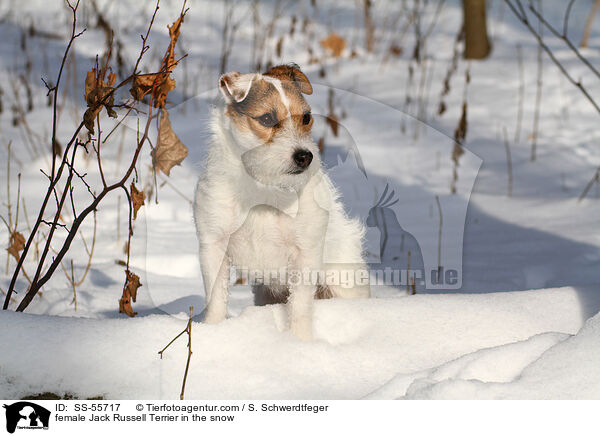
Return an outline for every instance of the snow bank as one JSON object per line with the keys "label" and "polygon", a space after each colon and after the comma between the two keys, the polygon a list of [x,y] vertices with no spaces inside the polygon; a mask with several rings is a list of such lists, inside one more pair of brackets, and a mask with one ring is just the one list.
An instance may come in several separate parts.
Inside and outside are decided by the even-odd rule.
{"label": "snow bank", "polygon": [[[594,364],[600,357],[600,317],[594,318],[574,337],[585,321],[577,292],[571,288],[472,295],[423,295],[365,300],[317,300],[315,311],[315,342],[301,343],[287,331],[284,306],[249,307],[238,316],[217,325],[193,324],[193,355],[186,393],[187,399],[257,399],[274,398],[297,399],[394,398],[406,395],[410,398],[549,397],[600,397],[600,372]],[[58,317],[0,312],[0,397],[11,398],[44,391],[59,393],[69,392],[81,397],[102,395],[106,398],[178,398],[186,357],[186,339],[182,338],[169,349],[161,361],[157,352],[185,327],[186,322],[171,316],[153,315],[131,319],[91,319]]]}
{"label": "snow bank", "polygon": [[[482,350],[431,371],[407,376],[398,376],[371,396],[371,398],[384,398],[399,397],[410,399],[600,399],[600,369],[598,365],[600,358],[600,313],[587,322],[578,334],[552,346],[564,338],[559,334],[547,334],[537,335],[522,343],[505,345],[488,350]],[[529,356],[533,362],[501,384],[502,370],[495,374],[491,373],[487,364],[492,356],[496,362],[507,367],[509,371]],[[539,353],[544,347],[548,348],[540,357]]]}

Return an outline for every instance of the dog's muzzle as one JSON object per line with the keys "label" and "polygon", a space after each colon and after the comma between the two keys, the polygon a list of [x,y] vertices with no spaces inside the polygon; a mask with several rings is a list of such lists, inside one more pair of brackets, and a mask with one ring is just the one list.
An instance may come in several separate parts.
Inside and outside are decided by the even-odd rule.
{"label": "dog's muzzle", "polygon": [[296,164],[297,168],[290,173],[294,174],[299,174],[306,170],[309,166],[313,158],[313,154],[309,151],[304,149],[300,149],[295,151],[292,157],[295,164]]}

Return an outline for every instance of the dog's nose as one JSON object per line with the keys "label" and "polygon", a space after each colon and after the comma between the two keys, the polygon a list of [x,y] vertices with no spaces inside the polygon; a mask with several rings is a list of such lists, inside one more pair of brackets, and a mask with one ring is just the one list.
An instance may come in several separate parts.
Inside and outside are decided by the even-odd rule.
{"label": "dog's nose", "polygon": [[313,155],[310,151],[302,149],[295,151],[293,155],[293,159],[297,166],[303,169],[305,169],[309,166],[312,161],[313,157]]}

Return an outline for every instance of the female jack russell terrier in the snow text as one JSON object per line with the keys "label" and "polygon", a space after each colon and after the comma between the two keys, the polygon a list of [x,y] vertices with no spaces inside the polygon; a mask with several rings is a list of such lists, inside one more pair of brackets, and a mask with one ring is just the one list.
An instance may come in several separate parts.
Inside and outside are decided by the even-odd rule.
{"label": "female jack russell terrier in the snow text", "polygon": [[263,275],[261,281],[252,282],[256,305],[287,301],[292,334],[307,341],[312,338],[312,307],[314,298],[341,298],[370,297],[369,283],[342,286],[332,273],[349,270],[363,276],[368,273],[362,254],[363,225],[357,220],[347,218],[337,192],[322,167],[317,147],[311,137],[312,117],[310,108],[302,94],[312,94],[312,85],[297,66],[292,64],[273,67],[264,74],[243,74],[232,72],[219,77],[219,88],[226,101],[226,107],[214,111],[212,123],[212,142],[203,173],[199,181],[195,197],[194,212],[200,248],[200,257],[207,304],[204,321],[211,323],[219,322],[226,318],[230,265],[249,271],[285,272],[277,277]]}

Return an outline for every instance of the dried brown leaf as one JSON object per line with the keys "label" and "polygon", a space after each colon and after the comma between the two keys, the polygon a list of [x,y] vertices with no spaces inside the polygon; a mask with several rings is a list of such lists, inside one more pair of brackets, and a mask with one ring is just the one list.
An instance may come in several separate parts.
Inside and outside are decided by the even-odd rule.
{"label": "dried brown leaf", "polygon": [[390,54],[396,57],[400,57],[403,53],[403,49],[401,46],[397,45],[395,43],[391,45],[389,49]]}
{"label": "dried brown leaf", "polygon": [[455,141],[461,144],[463,143],[466,137],[467,131],[467,103],[463,101],[461,117],[457,126],[455,130],[454,137]]}
{"label": "dried brown leaf", "polygon": [[175,80],[170,77],[170,75],[166,75],[163,80],[161,80],[158,87],[156,88],[154,102],[155,100],[155,107],[159,107],[164,108],[166,101],[168,93],[173,90],[176,86]]}
{"label": "dried brown leaf", "polygon": [[131,95],[137,100],[143,99],[147,94],[152,93],[154,107],[165,107],[167,96],[176,86],[175,81],[170,77],[168,73],[157,73],[155,74],[148,74],[135,76],[132,87],[130,90]]}
{"label": "dried brown leaf", "polygon": [[178,62],[175,58],[175,46],[180,34],[181,25],[184,21],[185,11],[180,16],[171,26],[167,26],[169,30],[170,41],[169,46],[163,58],[161,66],[161,72],[152,74],[139,75],[135,76],[130,92],[134,99],[139,100],[143,99],[147,94],[152,93],[152,103],[154,107],[164,108],[169,92],[176,88],[176,83],[170,75],[173,69],[177,66]]}
{"label": "dried brown leaf", "polygon": [[131,199],[133,207],[133,219],[135,220],[137,217],[137,213],[143,204],[144,206],[144,201],[146,197],[144,192],[138,190],[135,186],[133,182],[132,182],[130,187],[130,191]]}
{"label": "dried brown leaf", "polygon": [[133,311],[131,304],[132,301],[136,303],[137,289],[142,286],[140,283],[139,278],[136,274],[132,273],[128,270],[125,270],[126,276],[126,281],[124,287],[123,294],[119,302],[119,312],[124,313],[131,317],[135,316],[138,313]]}
{"label": "dried brown leaf", "polygon": [[9,246],[7,250],[10,255],[11,255],[18,261],[20,257],[20,253],[25,247],[25,239],[23,235],[19,232],[13,231],[10,236],[9,241]]}
{"label": "dried brown leaf", "polygon": [[122,296],[120,300],[119,301],[119,311],[120,313],[124,313],[131,317],[133,317],[138,313],[133,311],[131,304],[131,298],[127,296]]}
{"label": "dried brown leaf", "polygon": [[115,73],[111,72],[110,74],[109,72],[108,85],[108,86],[113,87],[116,82],[116,77],[117,77]]}
{"label": "dried brown leaf", "polygon": [[62,156],[62,147],[60,143],[57,139],[54,139],[52,146],[54,155],[60,157]]}
{"label": "dried brown leaf", "polygon": [[324,137],[321,137],[319,140],[317,145],[318,147],[319,152],[322,154],[324,150]]}
{"label": "dried brown leaf", "polygon": [[100,107],[99,107],[95,109],[89,108],[85,111],[83,119],[85,127],[86,127],[88,131],[94,134],[94,124],[96,116],[99,112],[100,111]]}
{"label": "dried brown leaf", "polygon": [[128,270],[126,270],[126,282],[125,286],[127,291],[128,291],[134,302],[136,302],[137,289],[142,286],[139,278],[136,274],[132,273]]}
{"label": "dried brown leaf", "polygon": [[116,80],[116,74],[110,72],[106,83],[100,76],[100,74],[94,67],[87,73],[85,83],[85,91],[84,95],[88,108],[85,112],[83,118],[84,124],[90,133],[94,133],[94,120],[104,105],[109,116],[115,118],[117,115],[113,108],[114,104],[113,86]]}
{"label": "dried brown leaf", "polygon": [[97,87],[97,75],[96,68],[91,68],[93,69],[86,74],[85,85],[85,90],[84,97],[87,103],[88,99],[88,95],[92,92],[91,91]]}
{"label": "dried brown leaf", "polygon": [[169,69],[173,68],[178,64],[175,60],[175,54],[174,50],[175,46],[180,34],[181,26],[184,20],[185,14],[185,10],[180,16],[171,26],[167,26],[169,31],[170,40],[170,44],[166,55],[166,59]]}
{"label": "dried brown leaf", "polygon": [[172,130],[168,112],[163,108],[161,115],[157,146],[152,152],[153,163],[154,167],[160,170],[169,177],[170,171],[175,165],[179,165],[185,158],[189,151]]}
{"label": "dried brown leaf", "polygon": [[152,89],[156,76],[154,73],[149,75],[138,75],[134,76],[132,87],[130,90],[130,92],[134,99],[138,100],[138,101],[143,99],[145,95],[149,93]]}
{"label": "dried brown leaf", "polygon": [[438,109],[438,115],[440,115],[440,116],[444,114],[447,108],[446,109],[446,105],[444,101],[440,101],[440,103]]}
{"label": "dried brown leaf", "polygon": [[320,41],[321,46],[328,51],[335,57],[340,57],[342,53],[346,46],[346,41],[340,36],[336,33],[332,33],[326,38]]}
{"label": "dried brown leaf", "polygon": [[338,118],[335,114],[331,113],[326,117],[326,121],[327,123],[330,127],[334,136],[338,137],[338,127],[339,123],[338,122]]}
{"label": "dried brown leaf", "polygon": [[84,97],[89,106],[90,104],[91,106],[90,99],[93,101],[98,99],[98,90],[106,88],[109,88],[108,91],[104,90],[104,94],[101,98],[108,92],[112,89],[116,81],[116,74],[111,72],[108,76],[108,80],[106,82],[101,78],[99,76],[100,73],[95,68],[91,68],[93,69],[86,74],[85,85],[85,92]]}

